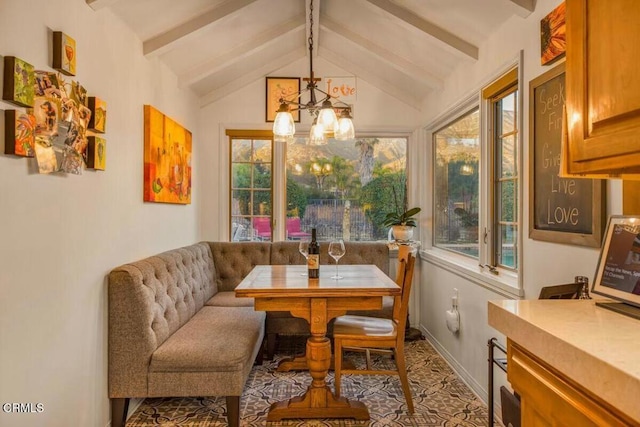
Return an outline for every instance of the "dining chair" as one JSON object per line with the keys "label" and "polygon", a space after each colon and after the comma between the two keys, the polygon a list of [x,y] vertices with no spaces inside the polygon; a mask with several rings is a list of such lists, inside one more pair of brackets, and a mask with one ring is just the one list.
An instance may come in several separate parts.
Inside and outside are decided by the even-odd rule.
{"label": "dining chair", "polygon": [[[345,315],[337,317],[334,324],[334,355],[335,393],[339,398],[341,377],[344,374],[377,375],[398,375],[400,380],[408,407],[409,413],[414,413],[414,408],[407,376],[404,352],[404,339],[409,299],[414,267],[415,259],[410,246],[400,246],[398,256],[398,266],[396,282],[402,289],[401,294],[394,297],[393,315],[390,319],[351,315]],[[365,352],[366,356],[366,369],[342,369],[343,349]],[[392,354],[395,361],[396,370],[386,369],[374,369],[370,353]]]}

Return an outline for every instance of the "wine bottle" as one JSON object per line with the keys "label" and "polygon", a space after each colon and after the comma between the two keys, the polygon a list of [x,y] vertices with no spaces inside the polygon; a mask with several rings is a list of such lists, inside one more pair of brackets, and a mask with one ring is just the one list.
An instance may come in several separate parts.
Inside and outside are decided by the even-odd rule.
{"label": "wine bottle", "polygon": [[314,227],[312,230],[312,238],[310,244],[309,242],[308,251],[307,263],[308,269],[308,277],[312,279],[313,278],[319,278],[319,256],[320,250],[319,245],[316,239],[316,230]]}
{"label": "wine bottle", "polygon": [[578,299],[592,299],[589,295],[589,290],[588,292],[589,284],[589,278],[585,276],[575,276],[574,280],[576,284],[580,284],[580,288],[578,291]]}

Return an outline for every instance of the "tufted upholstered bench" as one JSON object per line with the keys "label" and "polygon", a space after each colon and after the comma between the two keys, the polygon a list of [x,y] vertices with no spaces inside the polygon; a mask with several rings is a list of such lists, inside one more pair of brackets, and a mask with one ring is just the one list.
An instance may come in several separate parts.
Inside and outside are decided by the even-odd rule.
{"label": "tufted upholstered bench", "polygon": [[[201,243],[173,250],[136,262],[118,267],[110,272],[108,280],[109,316],[109,395],[112,400],[112,427],[124,426],[130,398],[174,396],[225,396],[229,426],[239,426],[239,400],[256,357],[261,353],[264,332],[265,314],[237,301],[222,290],[218,292],[218,285],[225,282],[219,278],[209,243]],[[230,264],[222,261],[220,271],[225,271]]]}
{"label": "tufted upholstered bench", "polygon": [[[252,299],[235,297],[234,289],[256,265],[279,264],[302,264],[306,261],[298,251],[298,242],[203,242],[167,252],[115,268],[109,275],[109,395],[112,400],[112,427],[123,426],[130,397],[225,396],[230,427],[239,424],[239,400],[254,360],[260,356],[261,344],[267,332],[267,353],[273,357],[277,334],[307,335],[310,327],[305,320],[292,317],[288,312],[268,312],[265,320],[265,312],[254,312]],[[346,242],[346,255],[340,260],[340,264],[375,264],[388,275],[389,269],[389,252],[386,243],[360,242]],[[392,317],[393,297],[385,297],[382,310],[357,313],[369,316]],[[333,264],[327,253],[326,244],[321,242],[321,265]]]}

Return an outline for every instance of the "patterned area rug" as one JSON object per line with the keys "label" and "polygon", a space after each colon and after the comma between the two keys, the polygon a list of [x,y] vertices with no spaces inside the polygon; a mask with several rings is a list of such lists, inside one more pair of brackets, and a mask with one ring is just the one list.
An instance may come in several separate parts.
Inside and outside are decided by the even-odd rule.
{"label": "patterned area rug", "polygon": [[[280,342],[278,354],[273,361],[266,361],[262,366],[255,366],[249,377],[240,404],[242,427],[275,426],[364,426],[371,427],[394,426],[430,426],[465,427],[486,426],[488,417],[486,405],[469,389],[427,341],[416,341],[407,343],[406,352],[408,375],[416,412],[411,416],[408,412],[398,377],[344,375],[342,382],[342,396],[364,402],[369,409],[371,420],[366,422],[351,420],[289,420],[267,423],[266,416],[271,403],[304,393],[311,380],[307,372],[281,373],[275,371],[278,361],[287,356],[303,353],[305,337],[288,337]],[[200,427],[227,426],[224,397],[199,397],[195,398],[162,398],[146,399],[127,422],[126,427]],[[361,353],[348,353],[344,356],[360,367],[364,366],[364,358]],[[379,366],[393,363],[390,358],[380,356],[375,361]],[[330,370],[327,381],[333,389],[333,374]]]}

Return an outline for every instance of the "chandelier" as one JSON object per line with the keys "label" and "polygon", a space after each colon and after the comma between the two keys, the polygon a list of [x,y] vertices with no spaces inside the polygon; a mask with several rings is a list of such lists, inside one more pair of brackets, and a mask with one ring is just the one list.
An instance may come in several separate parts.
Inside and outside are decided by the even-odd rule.
{"label": "chandelier", "polygon": [[[293,137],[295,133],[295,124],[291,111],[307,110],[313,118],[313,123],[310,130],[309,143],[313,145],[321,145],[326,144],[328,138],[333,137],[337,140],[349,140],[355,138],[355,131],[352,120],[351,107],[347,104],[334,98],[326,92],[318,88],[317,84],[321,79],[315,77],[313,69],[313,0],[310,3],[309,24],[310,32],[308,40],[309,46],[309,60],[310,68],[309,77],[302,79],[308,83],[305,89],[297,93],[279,99],[280,105],[275,118],[273,126],[274,140],[285,140]],[[307,103],[300,102],[301,95],[307,92],[311,95]],[[339,112],[339,118],[335,112]]]}

